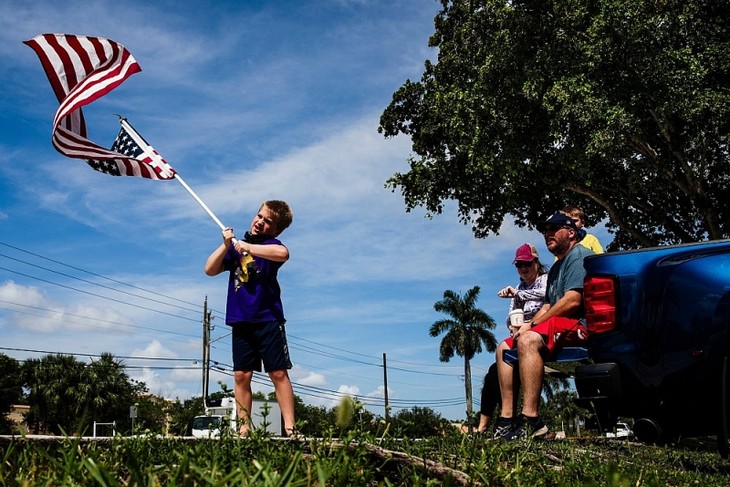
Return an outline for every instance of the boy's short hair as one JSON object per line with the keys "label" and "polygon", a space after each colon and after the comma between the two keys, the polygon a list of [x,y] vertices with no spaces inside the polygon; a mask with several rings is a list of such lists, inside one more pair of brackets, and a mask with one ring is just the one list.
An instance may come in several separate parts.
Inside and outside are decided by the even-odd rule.
{"label": "boy's short hair", "polygon": [[267,200],[262,203],[261,207],[265,206],[275,215],[276,234],[277,236],[282,233],[285,229],[289,227],[293,219],[293,214],[290,207],[286,202],[279,200]]}
{"label": "boy's short hair", "polygon": [[580,207],[573,205],[567,205],[560,211],[564,214],[571,217],[578,218],[581,220],[587,225],[584,211]]}

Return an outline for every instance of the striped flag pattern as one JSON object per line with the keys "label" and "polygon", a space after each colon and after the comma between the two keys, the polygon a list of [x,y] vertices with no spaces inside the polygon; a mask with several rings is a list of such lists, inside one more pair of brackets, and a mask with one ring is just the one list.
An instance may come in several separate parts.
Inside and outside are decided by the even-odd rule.
{"label": "striped flag pattern", "polygon": [[159,180],[173,179],[176,171],[160,157],[136,157],[101,147],[87,138],[87,129],[81,108],[112,91],[130,76],[142,70],[136,60],[122,45],[106,38],[63,34],[43,34],[24,42],[36,52],[60,105],[53,120],[52,144],[62,154],[72,158],[85,159],[92,168],[109,174],[141,177]]}

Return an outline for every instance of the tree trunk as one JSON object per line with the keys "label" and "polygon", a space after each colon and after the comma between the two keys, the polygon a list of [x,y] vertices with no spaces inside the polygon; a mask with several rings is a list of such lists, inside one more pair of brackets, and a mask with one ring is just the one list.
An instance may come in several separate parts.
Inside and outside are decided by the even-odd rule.
{"label": "tree trunk", "polygon": [[468,424],[471,425],[471,421],[473,412],[472,397],[472,391],[471,376],[470,363],[469,359],[465,357],[465,380],[466,402],[466,411]]}

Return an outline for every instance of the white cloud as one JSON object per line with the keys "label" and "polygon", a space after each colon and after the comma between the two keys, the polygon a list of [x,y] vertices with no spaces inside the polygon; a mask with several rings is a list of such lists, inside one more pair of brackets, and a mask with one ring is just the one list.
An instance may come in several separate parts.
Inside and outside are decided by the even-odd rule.
{"label": "white cloud", "polygon": [[360,391],[360,388],[356,385],[347,385],[343,384],[338,387],[337,391],[342,394],[345,395],[353,396],[353,397],[358,395]]}
{"label": "white cloud", "polygon": [[172,398],[179,397],[177,384],[173,381],[165,378],[159,373],[150,368],[143,368],[136,372],[128,374],[131,379],[145,384],[149,393],[168,399]]}
{"label": "white cloud", "polygon": [[166,347],[162,343],[157,340],[153,340],[145,347],[141,349],[135,349],[131,352],[133,356],[146,357],[169,358],[176,358],[177,354]]}
{"label": "white cloud", "polygon": [[[378,386],[376,389],[366,394],[366,397],[375,398],[385,398],[385,391],[386,390],[384,386]],[[388,394],[389,398],[395,398],[394,391],[388,386]]]}
{"label": "white cloud", "polygon": [[123,327],[132,325],[124,315],[109,307],[101,307],[83,302],[70,303],[68,308],[58,304],[46,297],[37,287],[19,285],[12,281],[7,281],[0,286],[0,301],[4,302],[6,309],[13,311],[13,321],[14,325],[37,332],[57,332],[61,330],[82,331],[120,330],[125,331]]}
{"label": "white cloud", "polygon": [[323,374],[307,370],[300,366],[295,364],[290,371],[291,380],[305,386],[315,386],[319,387],[327,384],[326,378]]}
{"label": "white cloud", "polygon": [[46,305],[46,300],[36,287],[17,285],[13,280],[9,280],[0,285],[0,299],[9,303],[13,303],[24,306],[33,307],[41,307]]}

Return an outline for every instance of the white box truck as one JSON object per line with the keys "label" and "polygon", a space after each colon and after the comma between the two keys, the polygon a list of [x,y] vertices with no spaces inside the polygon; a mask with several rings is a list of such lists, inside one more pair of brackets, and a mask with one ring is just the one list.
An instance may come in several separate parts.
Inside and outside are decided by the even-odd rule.
{"label": "white box truck", "polygon": [[[236,404],[234,398],[222,398],[220,404],[205,406],[205,414],[195,417],[192,424],[192,436],[198,438],[218,438],[221,434],[222,429],[227,428],[233,433],[238,431],[237,425]],[[283,425],[281,413],[278,403],[274,401],[254,400],[251,415],[252,429],[259,429],[264,428],[266,432],[278,436],[283,435]]]}

